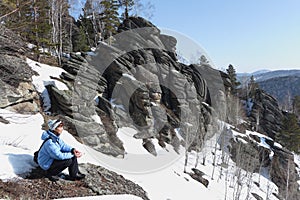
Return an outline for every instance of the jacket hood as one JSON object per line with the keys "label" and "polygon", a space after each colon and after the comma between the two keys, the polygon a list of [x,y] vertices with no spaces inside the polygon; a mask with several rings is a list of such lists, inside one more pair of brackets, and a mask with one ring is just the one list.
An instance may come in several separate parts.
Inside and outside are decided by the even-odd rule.
{"label": "jacket hood", "polygon": [[58,136],[57,136],[52,132],[49,130],[48,131],[44,131],[42,134],[41,139],[43,140],[47,139],[50,135],[51,137],[52,138],[56,140],[58,139]]}

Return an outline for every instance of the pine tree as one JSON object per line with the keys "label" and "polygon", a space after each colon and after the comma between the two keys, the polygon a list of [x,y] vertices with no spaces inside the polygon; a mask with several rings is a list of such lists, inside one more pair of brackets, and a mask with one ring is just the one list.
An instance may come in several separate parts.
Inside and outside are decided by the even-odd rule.
{"label": "pine tree", "polygon": [[41,47],[47,47],[49,46],[51,42],[49,38],[50,34],[51,27],[49,23],[49,14],[48,16],[49,6],[47,0],[33,0],[32,8],[31,13],[33,13],[32,18],[32,24],[29,28],[28,26],[28,38],[32,43],[36,45],[36,51],[39,62],[40,48]]}
{"label": "pine tree", "polygon": [[257,90],[259,87],[258,82],[257,84],[253,75],[250,77],[250,80],[248,84],[249,92],[249,96],[251,97],[255,95],[256,88]]}
{"label": "pine tree", "polygon": [[75,35],[74,34],[73,43],[73,50],[76,52],[84,52],[89,50],[89,46],[87,44],[87,40],[84,28],[82,27],[84,26],[80,26],[79,32]]}
{"label": "pine tree", "polygon": [[102,40],[101,35],[101,33],[103,29],[103,23],[101,20],[100,14],[103,12],[103,8],[101,5],[101,1],[103,0],[87,0],[83,9],[83,16],[80,18],[81,24],[85,29],[88,36],[88,39],[90,47],[94,46],[96,47],[100,39],[101,40]]}
{"label": "pine tree", "polygon": [[104,24],[103,35],[105,39],[109,38],[111,36],[116,33],[117,27],[118,27],[120,22],[119,23],[118,12],[119,4],[117,0],[103,0],[101,3],[102,8],[103,6],[103,11],[101,14],[101,20],[103,23]]}
{"label": "pine tree", "polygon": [[32,43],[36,46],[35,50],[38,58],[40,53],[40,47],[45,47],[50,45],[49,35],[51,28],[49,24],[49,17],[48,13],[49,9],[49,5],[47,0],[29,0],[25,1],[17,0],[4,0],[0,4],[1,13],[7,13],[1,16],[1,17],[6,27],[12,30],[17,32],[24,37],[27,41]]}
{"label": "pine tree", "polygon": [[298,123],[298,120],[296,115],[291,113],[287,113],[287,115],[283,121],[282,131],[280,133],[277,137],[280,143],[284,144],[288,149],[297,153],[299,153],[300,151],[300,127]]}
{"label": "pine tree", "polygon": [[122,18],[124,19],[128,19],[129,17],[129,13],[133,8],[133,7],[135,4],[135,0],[119,0],[119,2],[122,8],[124,8],[124,13],[122,13]]}
{"label": "pine tree", "polygon": [[30,17],[26,15],[26,11],[28,11],[29,10],[32,3],[32,0],[23,1],[19,0],[2,0],[4,1],[0,1],[0,22],[4,23],[7,27],[11,29],[20,33],[24,30],[26,30],[23,28],[28,26],[27,25],[26,21],[30,21],[29,20]]}
{"label": "pine tree", "polygon": [[297,115],[299,118],[300,116],[300,96],[295,96],[293,99],[293,113]]}
{"label": "pine tree", "polygon": [[232,65],[230,64],[226,70],[229,77],[232,85],[231,86],[231,90],[232,94],[236,94],[237,93],[237,89],[238,87],[241,83],[237,81],[237,78],[236,71]]}
{"label": "pine tree", "polygon": [[[24,7],[28,7],[29,4],[30,6],[31,0],[24,1],[18,0],[3,0],[1,1],[0,2],[0,22],[6,22],[10,20],[15,22],[17,21],[15,19],[18,17],[19,20],[21,20],[21,11],[24,10]],[[8,18],[9,20],[7,20]]]}
{"label": "pine tree", "polygon": [[1,22],[8,28],[14,31],[19,33],[23,36],[26,32],[27,28],[31,26],[32,20],[31,15],[27,15],[31,12],[32,3],[33,4],[32,0],[24,1],[26,2],[19,0],[5,0],[0,2],[1,16]]}

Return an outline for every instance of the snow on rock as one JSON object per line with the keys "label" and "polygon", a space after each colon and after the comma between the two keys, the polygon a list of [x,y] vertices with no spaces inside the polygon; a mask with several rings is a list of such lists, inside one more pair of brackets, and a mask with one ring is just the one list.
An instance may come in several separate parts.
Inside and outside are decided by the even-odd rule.
{"label": "snow on rock", "polygon": [[27,46],[29,49],[32,49],[36,47],[37,46],[31,43],[28,43]]}
{"label": "snow on rock", "polygon": [[247,129],[246,134],[248,135],[252,134],[250,135],[255,135],[261,138],[265,138],[269,140],[273,141],[273,139],[263,134],[259,133],[255,131],[248,131]]}
{"label": "snow on rock", "polygon": [[[133,129],[124,127],[119,130],[117,134],[124,144],[125,149],[127,153],[123,159],[114,158],[103,154],[78,142],[72,135],[65,131],[61,135],[62,139],[67,143],[83,152],[83,156],[79,159],[79,163],[90,163],[102,166],[117,173],[138,184],[147,192],[150,200],[163,199],[181,200],[184,199],[195,200],[205,196],[205,199],[222,200],[226,197],[228,200],[233,199],[237,186],[238,188],[236,174],[239,169],[243,177],[241,184],[242,186],[240,199],[245,199],[248,194],[254,193],[264,198],[277,199],[273,194],[278,194],[278,187],[267,178],[268,172],[266,168],[266,176],[255,173],[251,174],[250,189],[247,185],[249,173],[237,167],[233,161],[228,157],[228,167],[222,167],[222,152],[216,143],[219,137],[215,136],[205,143],[203,150],[199,153],[193,152],[189,153],[187,165],[186,169],[188,173],[192,172],[191,169],[195,167],[200,170],[206,175],[202,176],[209,181],[208,187],[206,187],[192,178],[189,174],[184,173],[184,167],[185,159],[183,149],[181,149],[181,154],[176,153],[171,146],[167,146],[165,149],[160,147],[157,140],[152,140],[158,151],[157,156],[150,155],[142,146],[141,141],[132,137],[137,132]],[[10,121],[10,124],[4,124],[0,123],[0,128],[1,132],[0,137],[0,178],[4,180],[15,178],[20,174],[26,173],[36,166],[32,159],[33,152],[37,150],[42,142],[40,138],[42,131],[43,118],[40,114],[32,115],[22,115],[4,110],[0,110],[0,116]],[[98,199],[129,199],[135,200],[140,198],[132,196],[123,195],[119,196],[106,196],[94,197]],[[153,164],[165,162],[167,160],[165,164],[159,167]],[[232,130],[234,136],[241,134]],[[136,157],[142,158],[142,160],[136,160]],[[200,164],[205,160],[205,165]],[[136,169],[141,171],[134,173]],[[260,184],[254,184],[255,181]]]}
{"label": "snow on rock", "polygon": [[249,143],[248,142],[241,138],[237,138],[237,141],[239,141],[245,144]]}
{"label": "snow on rock", "polygon": [[62,72],[66,72],[61,68],[39,63],[27,58],[27,62],[30,67],[39,74],[38,76],[34,76],[32,77],[33,81],[33,84],[38,92],[40,93],[43,103],[43,111],[47,113],[50,110],[51,106],[51,102],[48,91],[45,87],[45,86],[50,85],[55,85],[58,89],[63,90],[68,90],[68,87],[63,83],[59,81],[50,78],[50,76],[56,77],[58,78]]}
{"label": "snow on rock", "polygon": [[[206,162],[204,166],[198,163],[197,168],[205,173],[205,178],[209,180],[208,188],[190,177],[188,174],[184,173],[184,154],[179,155],[174,152],[170,146],[165,149],[159,148],[157,157],[150,155],[145,149],[141,147],[141,142],[132,136],[137,132],[130,128],[124,128],[119,129],[118,135],[123,142],[127,153],[124,159],[114,158],[100,153],[80,143],[65,130],[60,137],[67,143],[83,152],[83,156],[79,160],[80,163],[90,163],[103,166],[120,174],[126,178],[140,185],[148,194],[150,199],[165,199],[180,200],[184,199],[195,200],[201,197],[214,200],[223,200],[226,195],[226,187],[227,189],[227,199],[232,199],[235,185],[237,181],[234,177],[237,168],[231,159],[227,168],[221,168],[219,165],[221,161],[222,151],[216,150],[216,165],[215,166],[213,153],[217,139],[216,136],[207,142],[202,152],[198,154],[194,152],[189,154],[187,170],[189,173],[193,167],[195,167],[197,156],[201,161],[205,156]],[[0,163],[1,179],[8,179],[30,171],[35,165],[32,160],[32,155],[38,148],[41,143],[40,136],[42,132],[41,127],[43,123],[43,119],[41,115],[25,116],[3,110],[1,116],[11,121],[11,124],[0,124],[1,132],[0,141],[9,141],[3,137],[10,137],[12,142],[18,138],[24,138],[13,146],[8,143],[0,145]],[[144,164],[135,162],[133,155],[141,155],[151,163],[160,162],[169,158],[172,154],[177,155],[176,159],[171,161],[160,168],[155,170],[136,173],[120,169],[132,166],[138,166]],[[257,174],[253,174],[253,180],[260,180],[260,187],[251,183],[251,191],[265,198],[268,190],[270,199],[276,199],[272,193],[277,193],[277,187],[271,182],[264,177]],[[123,195],[119,196],[106,196],[94,197],[98,199],[130,199],[134,200],[139,198],[128,195]],[[244,182],[241,199],[245,199],[247,188]],[[116,168],[114,164],[118,164],[121,168]],[[153,143],[158,143],[154,139]],[[243,171],[244,175],[247,172]]]}
{"label": "snow on rock", "polygon": [[42,93],[43,92],[45,88],[45,84],[53,83],[53,80],[56,86],[59,90],[68,90],[68,87],[63,83],[59,81],[51,79],[50,76],[56,77],[58,78],[61,73],[66,71],[61,68],[48,65],[39,63],[27,58],[27,62],[30,67],[40,75],[38,76],[34,76],[32,77],[33,81],[33,83],[38,92]]}
{"label": "snow on rock", "polygon": [[129,74],[125,73],[123,73],[122,76],[134,81],[136,81],[136,78]]}
{"label": "snow on rock", "polygon": [[284,147],[282,145],[276,142],[274,144],[275,147],[283,149],[282,148]]}

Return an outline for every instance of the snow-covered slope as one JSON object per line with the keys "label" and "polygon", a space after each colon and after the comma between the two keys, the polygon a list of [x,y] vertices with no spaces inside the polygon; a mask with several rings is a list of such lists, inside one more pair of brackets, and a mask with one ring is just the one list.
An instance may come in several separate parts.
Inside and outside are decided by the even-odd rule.
{"label": "snow-covered slope", "polygon": [[[131,137],[135,131],[130,128],[121,128],[118,133],[125,146],[128,155],[123,159],[112,158],[95,151],[77,142],[68,132],[64,131],[62,137],[66,142],[83,151],[84,155],[78,162],[88,162],[100,165],[105,165],[106,168],[113,170],[143,187],[147,192],[150,199],[168,199],[177,200],[188,199],[193,200],[204,196],[209,199],[224,199],[226,195],[228,199],[233,199],[234,194],[237,190],[237,181],[235,178],[235,173],[238,169],[234,162],[230,160],[228,168],[220,168],[222,152],[218,149],[214,157],[213,153],[215,152],[216,136],[207,142],[205,148],[198,155],[194,152],[189,154],[187,171],[190,172],[193,167],[197,164],[197,168],[205,173],[205,177],[209,182],[208,188],[191,178],[187,173],[184,173],[184,156],[178,156],[176,160],[159,169],[151,171],[140,172],[136,174],[121,167],[119,169],[114,166],[109,166],[110,161],[118,162],[121,166],[140,165],[132,155],[140,154],[151,162],[156,162],[174,152],[169,147],[169,152],[162,148],[156,158],[145,151],[135,138]],[[1,133],[0,138],[0,161],[1,163],[0,168],[1,174],[0,178],[4,180],[14,178],[21,174],[28,172],[37,165],[32,160],[33,152],[38,148],[41,143],[40,137],[43,120],[40,114],[30,116],[17,114],[4,110],[0,110],[0,115],[12,123],[7,125],[0,124]],[[262,197],[269,195],[269,199],[278,199],[272,193],[277,193],[277,187],[265,177],[255,173],[252,176],[250,193],[255,193]],[[243,185],[240,199],[245,199],[248,193],[248,188],[246,183],[240,183]],[[206,164],[202,165],[196,162],[197,156],[202,160],[204,156],[206,159]],[[260,178],[260,187],[254,184],[252,184]],[[213,163],[215,158],[216,164],[214,169]],[[246,172],[242,170],[246,177]]]}

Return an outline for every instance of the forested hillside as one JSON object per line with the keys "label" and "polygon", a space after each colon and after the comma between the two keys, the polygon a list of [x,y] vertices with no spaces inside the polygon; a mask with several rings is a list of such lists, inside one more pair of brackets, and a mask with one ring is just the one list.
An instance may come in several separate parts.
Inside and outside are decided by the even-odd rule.
{"label": "forested hillside", "polygon": [[281,106],[285,109],[291,110],[292,106],[293,98],[294,100],[295,96],[300,96],[300,76],[296,76],[290,75],[292,76],[278,77],[277,77],[258,82],[259,86],[277,99]]}
{"label": "forested hillside", "polygon": [[[0,23],[6,27],[21,35],[27,42],[31,43],[35,53],[32,58],[38,61],[49,62],[49,56],[56,56],[58,65],[60,65],[63,57],[68,57],[69,52],[75,52],[80,51],[84,52],[89,51],[93,48],[97,47],[100,42],[110,37],[117,32],[117,29],[121,21],[139,13],[145,13],[150,17],[153,10],[153,5],[147,1],[129,0],[86,0],[81,11],[76,4],[77,0],[29,0],[25,1],[13,0],[5,0],[0,2]],[[81,13],[77,20],[69,14],[73,12]],[[73,11],[76,7],[77,11]]]}

